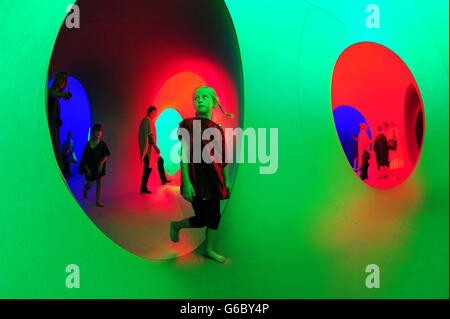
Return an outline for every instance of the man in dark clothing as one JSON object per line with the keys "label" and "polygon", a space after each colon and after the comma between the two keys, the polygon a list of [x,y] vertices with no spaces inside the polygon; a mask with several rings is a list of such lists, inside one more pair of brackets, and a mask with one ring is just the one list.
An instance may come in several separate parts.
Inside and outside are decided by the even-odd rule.
{"label": "man in dark clothing", "polygon": [[387,144],[388,144],[385,134],[384,135],[382,126],[378,126],[378,134],[375,139],[373,149],[374,150],[376,154],[377,170],[381,171],[378,179],[385,178],[389,175],[387,173],[388,167],[388,148]]}

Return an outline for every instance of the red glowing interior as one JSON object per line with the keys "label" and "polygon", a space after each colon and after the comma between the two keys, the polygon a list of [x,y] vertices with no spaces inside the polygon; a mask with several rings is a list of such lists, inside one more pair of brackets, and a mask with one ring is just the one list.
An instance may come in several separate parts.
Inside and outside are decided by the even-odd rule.
{"label": "red glowing interior", "polygon": [[[385,181],[367,180],[368,184],[378,188],[388,188],[400,184],[410,175],[416,164],[420,154],[421,144],[418,140],[423,141],[423,108],[419,90],[414,78],[406,64],[392,51],[384,46],[375,43],[363,42],[352,45],[338,57],[333,73],[331,90],[332,110],[341,105],[348,105],[358,110],[367,121],[374,139],[377,133],[377,127],[384,121],[395,122],[400,133],[399,143],[403,146],[400,151],[405,164],[401,172],[399,181]],[[417,127],[421,121],[422,128]]]}

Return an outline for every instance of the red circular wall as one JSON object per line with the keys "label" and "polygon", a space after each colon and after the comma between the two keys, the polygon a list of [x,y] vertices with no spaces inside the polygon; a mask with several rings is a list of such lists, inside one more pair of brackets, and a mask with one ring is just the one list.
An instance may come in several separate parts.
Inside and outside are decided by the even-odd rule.
{"label": "red circular wall", "polygon": [[[378,188],[391,188],[401,183],[412,173],[420,154],[424,131],[423,107],[419,89],[411,72],[401,58],[388,48],[379,44],[368,42],[361,42],[353,45],[344,50],[337,60],[333,72],[331,90],[332,110],[342,105],[350,105],[359,111],[367,121],[374,139],[377,134],[377,128],[383,121],[394,122],[398,128],[400,135],[398,142],[399,146],[399,153],[404,162],[404,167],[398,171],[399,179],[378,180],[369,178],[365,183]],[[372,161],[371,165],[376,165],[376,161]]]}

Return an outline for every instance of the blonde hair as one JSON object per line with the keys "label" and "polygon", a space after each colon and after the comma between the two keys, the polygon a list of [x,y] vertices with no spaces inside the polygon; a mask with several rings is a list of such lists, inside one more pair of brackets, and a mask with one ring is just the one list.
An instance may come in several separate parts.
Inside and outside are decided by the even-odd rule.
{"label": "blonde hair", "polygon": [[201,89],[208,91],[208,92],[211,97],[213,101],[214,105],[218,105],[219,107],[223,113],[224,114],[230,117],[233,117],[234,115],[230,113],[225,112],[223,108],[219,103],[216,91],[212,88],[207,86],[200,86],[202,87],[198,87],[194,92],[194,98],[195,96],[195,92],[196,92]]}

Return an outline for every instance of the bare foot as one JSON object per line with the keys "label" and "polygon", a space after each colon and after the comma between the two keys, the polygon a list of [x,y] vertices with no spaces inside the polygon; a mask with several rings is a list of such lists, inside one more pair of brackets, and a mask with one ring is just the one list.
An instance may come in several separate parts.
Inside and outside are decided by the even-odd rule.
{"label": "bare foot", "polygon": [[97,201],[96,205],[99,207],[104,207],[104,204],[102,202],[98,201]]}
{"label": "bare foot", "polygon": [[176,227],[176,222],[171,222],[170,225],[170,237],[173,242],[178,242],[179,240],[178,233],[179,235],[179,228]]}
{"label": "bare foot", "polygon": [[224,262],[226,258],[225,257],[220,255],[213,251],[205,251],[204,254],[204,256],[212,259],[220,263],[222,263]]}

